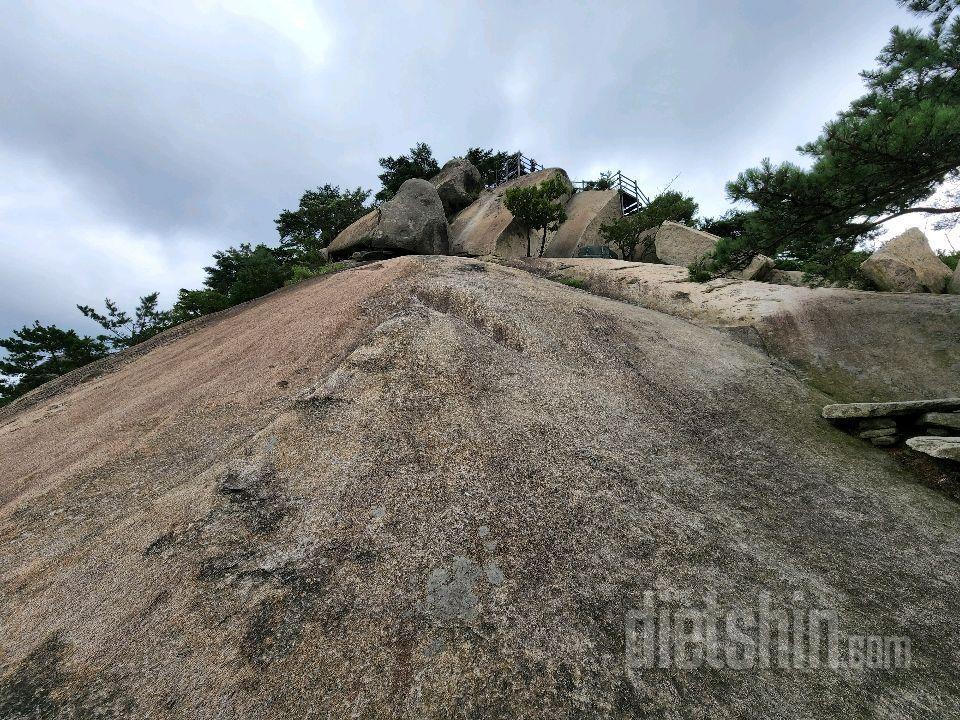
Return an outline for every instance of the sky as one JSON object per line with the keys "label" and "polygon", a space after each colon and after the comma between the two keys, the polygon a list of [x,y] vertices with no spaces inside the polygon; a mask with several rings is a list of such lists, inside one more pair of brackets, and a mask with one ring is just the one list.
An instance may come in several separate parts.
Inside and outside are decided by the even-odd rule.
{"label": "sky", "polygon": [[[473,146],[522,151],[544,165],[564,167],[575,181],[619,168],[650,194],[669,186],[695,196],[706,216],[728,208],[723,184],[762,159],[798,160],[794,147],[815,137],[824,123],[863,90],[858,71],[871,67],[892,26],[920,24],[891,0],[808,0],[798,3],[763,0],[634,0],[630,2],[419,1],[326,3],[309,0],[123,0],[4,0],[0,48],[0,337],[34,319],[93,333],[97,328],[78,314],[76,303],[97,304],[108,295],[131,307],[139,296],[158,289],[163,306],[172,304],[180,287],[200,287],[212,251],[245,242],[276,242],[273,219],[284,208],[295,208],[303,190],[325,183],[378,190],[378,157],[401,154],[419,140],[428,142],[441,163]],[[931,232],[934,245],[960,247],[960,237]],[[913,216],[893,229],[929,223]]]}

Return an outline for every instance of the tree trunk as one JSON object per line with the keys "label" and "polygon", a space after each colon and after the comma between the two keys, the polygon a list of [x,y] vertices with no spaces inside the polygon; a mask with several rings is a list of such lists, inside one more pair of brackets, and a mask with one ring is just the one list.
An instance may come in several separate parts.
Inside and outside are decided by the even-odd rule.
{"label": "tree trunk", "polygon": [[527,250],[527,254],[526,252],[527,257],[531,257],[531,240],[530,236],[532,231],[528,228],[526,232]]}
{"label": "tree trunk", "polygon": [[544,252],[545,250],[545,246],[547,234],[547,229],[548,228],[544,227],[540,246],[539,257],[543,257]]}

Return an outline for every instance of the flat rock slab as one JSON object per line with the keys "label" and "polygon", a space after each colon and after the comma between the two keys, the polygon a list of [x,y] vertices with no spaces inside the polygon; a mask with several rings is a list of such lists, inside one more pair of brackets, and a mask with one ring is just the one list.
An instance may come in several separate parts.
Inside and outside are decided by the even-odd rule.
{"label": "flat rock slab", "polygon": [[834,404],[823,407],[822,417],[835,420],[878,417],[898,416],[940,411],[950,412],[960,410],[960,398],[945,398],[941,399],[891,402],[877,403],[860,403]]}
{"label": "flat rock slab", "polygon": [[952,428],[960,430],[960,413],[956,412],[951,413],[937,412],[931,412],[926,414],[920,419],[922,423],[929,425],[933,425],[946,428]]}
{"label": "flat rock slab", "polygon": [[913,449],[936,458],[946,459],[956,461],[960,461],[960,437],[945,437],[919,436],[905,440],[906,444]]}

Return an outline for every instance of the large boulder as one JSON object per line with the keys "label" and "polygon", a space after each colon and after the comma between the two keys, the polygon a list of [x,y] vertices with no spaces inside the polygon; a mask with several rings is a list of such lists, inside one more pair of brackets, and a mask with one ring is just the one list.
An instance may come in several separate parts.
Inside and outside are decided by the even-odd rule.
{"label": "large boulder", "polygon": [[581,248],[606,244],[599,231],[601,225],[621,217],[621,212],[619,192],[614,190],[589,190],[575,194],[566,205],[567,219],[549,241],[544,256],[549,257],[576,257]]}
{"label": "large boulder", "polygon": [[506,258],[526,256],[526,236],[523,230],[503,203],[503,195],[509,188],[535,185],[558,176],[570,190],[569,194],[560,198],[558,202],[565,204],[572,194],[573,188],[565,171],[558,168],[549,168],[516,178],[489,191],[482,192],[479,198],[455,217],[450,227],[450,252],[455,255],[482,256],[495,255]]}
{"label": "large boulder", "polygon": [[952,274],[950,268],[943,263],[931,249],[926,237],[918,228],[912,228],[884,245],[861,264],[860,268],[863,274],[882,290],[893,292],[926,293],[944,293]]}
{"label": "large boulder", "polygon": [[656,254],[660,261],[665,264],[680,266],[688,266],[698,261],[713,250],[720,238],[712,234],[697,230],[675,222],[667,221],[662,224],[657,232],[655,242]]}
{"label": "large boulder", "polygon": [[410,179],[403,183],[394,198],[361,218],[342,231],[329,246],[328,251],[331,258],[343,257],[361,249],[378,249],[393,250],[399,253],[428,254],[448,254],[448,228],[443,206],[437,190],[431,182],[423,179]]}
{"label": "large boulder", "polygon": [[429,180],[437,189],[447,217],[450,217],[475,201],[485,186],[480,172],[474,165],[464,158],[454,158],[446,163],[438,174]]}
{"label": "large boulder", "polygon": [[948,288],[948,292],[954,294],[960,294],[960,263],[958,263],[957,267],[954,272],[952,278],[949,283]]}

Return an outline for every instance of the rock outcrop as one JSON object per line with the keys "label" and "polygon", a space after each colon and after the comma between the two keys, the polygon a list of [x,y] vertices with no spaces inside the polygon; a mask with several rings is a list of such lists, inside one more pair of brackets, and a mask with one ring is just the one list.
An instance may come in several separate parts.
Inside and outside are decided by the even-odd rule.
{"label": "rock outcrop", "polygon": [[759,281],[767,281],[775,266],[775,262],[770,258],[761,254],[757,254],[751,261],[746,268],[735,274],[739,278],[744,280]]}
{"label": "rock outcrop", "polygon": [[350,225],[337,236],[328,248],[329,256],[334,259],[347,256],[358,250],[392,250],[399,254],[448,254],[448,227],[442,202],[437,190],[430,181],[418,179],[404,181],[395,197]]}
{"label": "rock outcrop", "polygon": [[610,190],[587,190],[575,194],[566,205],[567,219],[549,239],[544,257],[576,257],[580,248],[607,244],[598,231],[601,225],[612,221],[621,216],[619,191]]}
{"label": "rock outcrop", "polygon": [[951,278],[951,271],[932,250],[924,234],[917,228],[912,228],[885,244],[860,265],[861,272],[881,290],[892,292],[923,293],[944,293]]}
{"label": "rock outcrop", "polygon": [[919,436],[906,440],[908,446],[915,450],[937,458],[956,461],[960,462],[960,437],[941,437]]}
{"label": "rock outcrop", "polygon": [[447,217],[451,217],[455,214],[475,201],[479,196],[484,187],[483,179],[479,170],[465,158],[454,158],[446,163],[438,174],[431,179],[438,193]]}
{"label": "rock outcrop", "polygon": [[704,325],[724,327],[765,348],[770,354],[793,364],[811,383],[839,401],[868,399],[895,400],[960,395],[960,336],[948,329],[960,327],[960,297],[949,295],[888,294],[842,289],[796,287],[722,278],[703,283],[690,282],[686,267],[604,260],[538,259],[522,262],[522,266],[562,281],[573,281],[595,293],[634,303]]}
{"label": "rock outcrop", "polygon": [[833,404],[823,407],[822,416],[826,419],[838,420],[849,419],[890,417],[913,415],[919,415],[930,412],[949,412],[960,411],[960,398],[956,397],[925,400],[894,401],[886,402],[868,402]]}
{"label": "rock outcrop", "polygon": [[[958,706],[957,645],[949,630],[960,622],[960,531],[957,504],[884,455],[849,439],[818,416],[824,397],[767,355],[727,332],[580,290],[520,270],[467,258],[407,256],[316,278],[158,336],[146,346],[83,369],[0,410],[0,717],[268,718],[628,717],[951,717]],[[771,598],[775,618],[825,607],[835,614],[843,658],[850,636],[908,636],[912,666],[894,670],[775,668],[750,671],[637,667],[638,639],[628,631],[649,592],[681,607],[757,612],[760,595]]]}
{"label": "rock outcrop", "polygon": [[662,224],[656,234],[655,244],[656,254],[660,262],[670,265],[686,267],[698,261],[713,250],[720,237],[678,223],[667,221]]}
{"label": "rock outcrop", "polygon": [[[569,187],[572,195],[572,186],[565,172],[558,168],[550,168],[516,178],[491,190],[483,191],[478,200],[459,213],[453,220],[450,227],[450,252],[456,255],[481,256],[495,255],[505,258],[522,257],[526,255],[526,236],[502,201],[504,193],[511,187],[534,185],[558,176]],[[568,194],[557,201],[564,204],[570,198]]]}
{"label": "rock outcrop", "polygon": [[954,271],[948,287],[948,291],[952,294],[960,294],[960,263],[958,263],[957,267]]}

